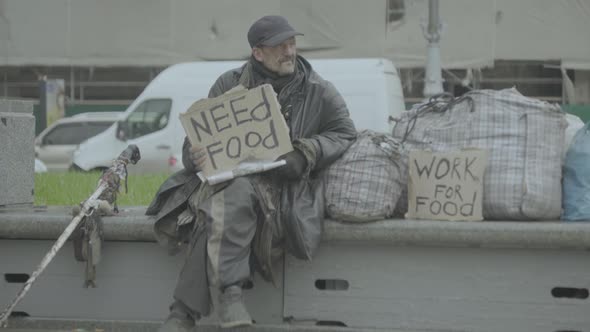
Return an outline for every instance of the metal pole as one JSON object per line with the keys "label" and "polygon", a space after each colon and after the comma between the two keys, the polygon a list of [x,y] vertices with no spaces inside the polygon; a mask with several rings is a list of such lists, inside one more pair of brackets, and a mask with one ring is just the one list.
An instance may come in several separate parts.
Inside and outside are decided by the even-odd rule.
{"label": "metal pole", "polygon": [[4,76],[3,93],[5,98],[9,97],[8,96],[8,88],[7,84],[8,84],[7,76],[7,72],[4,72]]}
{"label": "metal pole", "polygon": [[74,70],[72,66],[70,66],[70,83],[69,81],[70,89],[70,102],[73,103],[75,102],[75,83]]}
{"label": "metal pole", "polygon": [[438,0],[429,0],[429,13],[428,26],[424,29],[424,35],[428,43],[428,51],[423,96],[429,97],[443,92],[440,55],[440,48],[439,44],[440,38],[441,25],[439,17],[439,4]]}
{"label": "metal pole", "polygon": [[427,30],[429,35],[432,39],[428,41],[433,41],[438,42],[440,38],[439,33],[439,24],[440,26],[439,17],[439,5],[438,0],[429,0],[429,15],[428,28]]}
{"label": "metal pole", "polygon": [[38,114],[39,120],[36,122],[37,124],[35,129],[36,133],[39,133],[47,127],[47,116],[48,118],[47,109],[47,82],[44,76],[38,81],[39,91],[40,96],[39,97],[39,112]]}

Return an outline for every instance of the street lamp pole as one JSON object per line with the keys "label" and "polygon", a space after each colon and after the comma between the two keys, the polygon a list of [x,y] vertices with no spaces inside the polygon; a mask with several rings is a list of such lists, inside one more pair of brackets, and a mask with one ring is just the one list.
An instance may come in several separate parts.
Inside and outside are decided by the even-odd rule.
{"label": "street lamp pole", "polygon": [[443,92],[441,71],[440,50],[439,42],[440,40],[441,25],[439,17],[439,0],[429,0],[429,17],[427,27],[423,26],[423,32],[425,37],[428,42],[428,50],[424,86],[423,93],[424,97],[429,97]]}

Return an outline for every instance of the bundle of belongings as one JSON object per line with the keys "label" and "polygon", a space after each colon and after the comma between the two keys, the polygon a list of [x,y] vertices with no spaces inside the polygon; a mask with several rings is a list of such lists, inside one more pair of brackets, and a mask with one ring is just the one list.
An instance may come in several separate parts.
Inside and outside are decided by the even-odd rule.
{"label": "bundle of belongings", "polygon": [[565,160],[563,178],[563,208],[562,219],[568,221],[590,221],[590,167],[589,169],[590,161],[590,122],[576,132],[566,156]]}
{"label": "bundle of belongings", "polygon": [[447,152],[474,148],[488,151],[488,162],[483,182],[483,217],[489,220],[540,220],[559,219],[562,208],[562,164],[566,149],[565,138],[567,123],[565,114],[559,106],[521,95],[515,88],[497,91],[493,90],[474,90],[458,98],[445,94],[435,96],[403,113],[394,126],[393,135],[388,135],[365,132],[343,157],[327,170],[326,209],[330,218],[348,221],[366,221],[394,216],[402,217],[407,210],[408,157],[411,150],[428,150],[434,152]]}
{"label": "bundle of belongings", "polygon": [[344,155],[332,164],[325,173],[326,184],[325,193],[325,206],[328,216],[334,219],[355,222],[364,222],[390,218],[394,215],[394,211],[398,200],[403,190],[407,184],[405,180],[406,165],[403,161],[401,148],[399,142],[389,135],[381,134],[369,130],[359,133],[356,142],[346,151]]}

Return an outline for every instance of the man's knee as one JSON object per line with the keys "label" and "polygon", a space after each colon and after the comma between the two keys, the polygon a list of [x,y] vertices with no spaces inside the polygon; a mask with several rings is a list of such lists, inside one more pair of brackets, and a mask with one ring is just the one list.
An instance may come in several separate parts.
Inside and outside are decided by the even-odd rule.
{"label": "man's knee", "polygon": [[227,227],[236,220],[249,221],[250,218],[254,223],[257,219],[256,212],[257,196],[253,184],[246,178],[240,177],[235,179],[226,187],[220,192],[215,195],[211,198],[211,203],[206,205],[210,208],[202,208],[203,212],[210,216],[210,222],[212,222],[224,225],[223,228]]}

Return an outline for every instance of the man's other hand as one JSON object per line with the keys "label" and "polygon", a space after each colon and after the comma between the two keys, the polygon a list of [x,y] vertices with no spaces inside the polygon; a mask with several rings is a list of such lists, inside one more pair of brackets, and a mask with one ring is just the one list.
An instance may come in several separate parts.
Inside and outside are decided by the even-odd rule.
{"label": "man's other hand", "polygon": [[296,149],[292,151],[279,157],[277,160],[285,160],[287,164],[276,169],[276,173],[279,177],[284,178],[288,180],[296,180],[301,178],[307,166],[307,161],[303,153]]}
{"label": "man's other hand", "polygon": [[197,171],[201,171],[205,165],[206,159],[206,154],[204,149],[200,147],[196,146],[192,146],[190,149],[190,156],[193,163]]}

